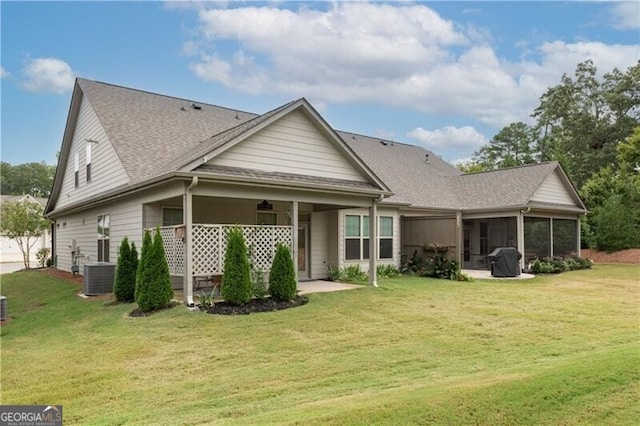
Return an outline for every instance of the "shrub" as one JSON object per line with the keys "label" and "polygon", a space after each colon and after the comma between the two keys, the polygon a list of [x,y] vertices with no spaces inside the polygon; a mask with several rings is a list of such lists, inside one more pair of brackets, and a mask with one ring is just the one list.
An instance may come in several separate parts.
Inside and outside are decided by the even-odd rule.
{"label": "shrub", "polygon": [[360,264],[351,265],[343,268],[343,270],[341,271],[343,279],[349,281],[366,281],[368,278],[367,274],[361,269]]}
{"label": "shrub", "polygon": [[135,262],[132,254],[132,250],[129,244],[127,236],[125,237],[122,242],[119,249],[119,253],[116,270],[116,274],[113,291],[116,300],[122,302],[133,302],[135,299],[136,276],[137,268],[137,253],[135,253],[135,244],[133,248],[135,256]]}
{"label": "shrub", "polygon": [[251,280],[247,249],[242,232],[239,228],[234,228],[229,231],[228,238],[227,249],[225,254],[224,267],[221,290],[221,295],[226,302],[235,305],[243,305],[251,299],[253,288]]}
{"label": "shrub", "polygon": [[147,230],[144,231],[143,242],[141,252],[140,259],[136,273],[136,283],[134,297],[137,303],[142,294],[147,292],[148,282],[144,278],[145,271],[149,262],[149,258],[150,252],[152,248],[152,240],[150,232]]}
{"label": "shrub", "polygon": [[252,288],[252,293],[254,297],[261,300],[265,298],[268,294],[267,286],[265,278],[265,272],[258,268],[252,268],[251,272]]}
{"label": "shrub", "polygon": [[[143,242],[143,258],[140,263],[145,265],[142,273],[138,275],[143,285],[137,287],[136,300],[141,311],[146,312],[163,308],[168,305],[173,295],[169,270],[162,242],[162,238],[157,228],[153,240],[145,252]],[[152,239],[149,235],[148,240]],[[144,238],[147,239],[147,233]]]}
{"label": "shrub", "polygon": [[444,255],[438,254],[427,263],[426,270],[424,275],[429,277],[453,280],[458,280],[461,273],[459,264],[457,261],[448,259]]}
{"label": "shrub", "polygon": [[388,265],[378,265],[376,269],[377,276],[383,278],[392,278],[397,277],[400,273],[398,269],[393,265],[386,264]]}
{"label": "shrub", "polygon": [[328,279],[331,281],[338,281],[342,279],[343,279],[342,269],[336,266],[330,265],[328,267]]}
{"label": "shrub", "polygon": [[269,277],[269,291],[272,297],[276,300],[283,301],[292,300],[296,294],[297,284],[295,276],[295,272],[293,262],[289,248],[282,244],[278,244],[275,255],[273,260]]}
{"label": "shrub", "polygon": [[427,267],[428,261],[423,257],[418,255],[418,251],[415,249],[411,257],[409,257],[405,254],[402,255],[400,272],[403,274],[415,274],[421,276],[425,275]]}
{"label": "shrub", "polygon": [[215,287],[210,292],[202,291],[198,294],[200,304],[198,306],[201,311],[206,311],[214,306],[215,302]]}
{"label": "shrub", "polygon": [[40,267],[43,267],[49,262],[50,250],[49,248],[44,247],[40,249],[39,249],[37,253],[36,254],[36,258]]}
{"label": "shrub", "polygon": [[531,265],[531,269],[534,274],[542,274],[559,273],[572,270],[588,269],[592,267],[592,262],[588,259],[581,258],[577,256],[572,256],[565,259],[558,257],[547,257],[540,259],[535,259]]}

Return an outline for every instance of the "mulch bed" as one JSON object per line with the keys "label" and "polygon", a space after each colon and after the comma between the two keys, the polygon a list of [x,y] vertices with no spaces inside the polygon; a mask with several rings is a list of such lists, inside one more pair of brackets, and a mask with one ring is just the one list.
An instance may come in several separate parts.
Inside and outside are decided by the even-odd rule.
{"label": "mulch bed", "polygon": [[36,270],[40,272],[48,275],[52,277],[65,280],[75,284],[83,285],[83,276],[79,275],[75,275],[69,272],[53,268],[44,268]]}
{"label": "mulch bed", "polygon": [[632,263],[636,264],[640,263],[640,249],[631,249],[610,253],[589,249],[581,249],[581,257],[591,259],[595,263]]}
{"label": "mulch bed", "polygon": [[228,315],[244,315],[253,313],[266,312],[288,309],[304,305],[308,303],[307,297],[303,296],[296,296],[293,300],[287,301],[277,301],[270,298],[260,299],[253,299],[243,305],[232,305],[224,301],[216,302],[213,306],[206,309],[206,312],[211,314]]}

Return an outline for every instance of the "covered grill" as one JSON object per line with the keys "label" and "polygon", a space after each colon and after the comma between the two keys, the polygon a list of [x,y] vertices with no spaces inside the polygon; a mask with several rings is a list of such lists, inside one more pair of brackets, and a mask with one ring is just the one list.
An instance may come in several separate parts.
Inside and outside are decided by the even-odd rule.
{"label": "covered grill", "polygon": [[515,277],[521,274],[519,261],[522,257],[522,255],[516,248],[510,247],[501,247],[496,249],[487,256],[491,266],[491,275],[495,277]]}

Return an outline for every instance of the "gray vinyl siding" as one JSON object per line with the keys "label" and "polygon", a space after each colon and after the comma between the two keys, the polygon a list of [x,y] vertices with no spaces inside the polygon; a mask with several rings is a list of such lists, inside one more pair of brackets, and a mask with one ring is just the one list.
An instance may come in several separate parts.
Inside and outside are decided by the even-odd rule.
{"label": "gray vinyl siding", "polygon": [[[87,99],[83,97],[81,104],[67,163],[62,182],[61,192],[56,204],[57,209],[74,204],[88,198],[128,183],[129,179],[96,115]],[[91,168],[91,181],[87,183],[86,174],[86,153],[87,139],[99,142],[92,143]],[[79,158],[79,187],[75,188],[75,157],[77,153]]]}
{"label": "gray vinyl siding", "polygon": [[568,190],[557,172],[556,172],[549,175],[535,192],[531,199],[533,201],[570,205],[575,206],[576,202],[571,196]]}
{"label": "gray vinyl siding", "polygon": [[336,146],[325,136],[299,111],[294,111],[262,130],[212,159],[209,163],[215,165],[245,168],[266,171],[291,173],[364,182],[368,181]]}
{"label": "gray vinyl siding", "polygon": [[144,204],[167,198],[174,197],[183,190],[182,182],[177,182],[163,189],[151,189],[143,193],[133,194],[126,198],[96,207],[88,209],[76,214],[56,217],[56,235],[55,240],[58,269],[69,271],[72,263],[71,252],[72,239],[80,247],[83,258],[80,264],[80,273],[84,263],[97,261],[97,223],[98,215],[110,214],[109,262],[117,262],[118,248],[125,236],[136,245],[140,254],[145,218],[144,212],[148,210]]}
{"label": "gray vinyl siding", "polygon": [[327,278],[327,269],[329,265],[329,233],[337,233],[337,229],[329,229],[329,218],[330,212],[314,212],[311,216],[310,234],[311,250],[311,278],[316,279]]}

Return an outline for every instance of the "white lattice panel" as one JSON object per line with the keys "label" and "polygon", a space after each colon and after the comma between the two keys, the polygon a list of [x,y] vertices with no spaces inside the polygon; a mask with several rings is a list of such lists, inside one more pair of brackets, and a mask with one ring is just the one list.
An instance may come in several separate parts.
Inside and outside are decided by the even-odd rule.
{"label": "white lattice panel", "polygon": [[[160,234],[162,239],[166,257],[169,268],[170,274],[175,275],[184,275],[184,259],[185,249],[183,239],[176,234],[180,233],[177,231],[178,227],[172,226],[168,227],[160,227]],[[155,232],[154,230],[150,230],[151,233]]]}
{"label": "white lattice panel", "polygon": [[[193,275],[209,275],[222,274],[224,270],[224,258],[226,250],[228,231],[238,225],[220,225],[201,224],[193,226]],[[288,226],[270,226],[244,225],[239,227],[243,234],[248,250],[248,255],[253,268],[260,269],[267,274],[270,269],[278,242],[292,248],[292,229]],[[182,234],[176,231],[176,227],[162,227],[160,230],[171,275],[183,275],[185,250]]]}
{"label": "white lattice panel", "polygon": [[194,275],[200,275],[221,274],[221,266],[219,260],[221,256],[220,237],[222,230],[222,225],[197,225],[193,227],[193,271]]}

